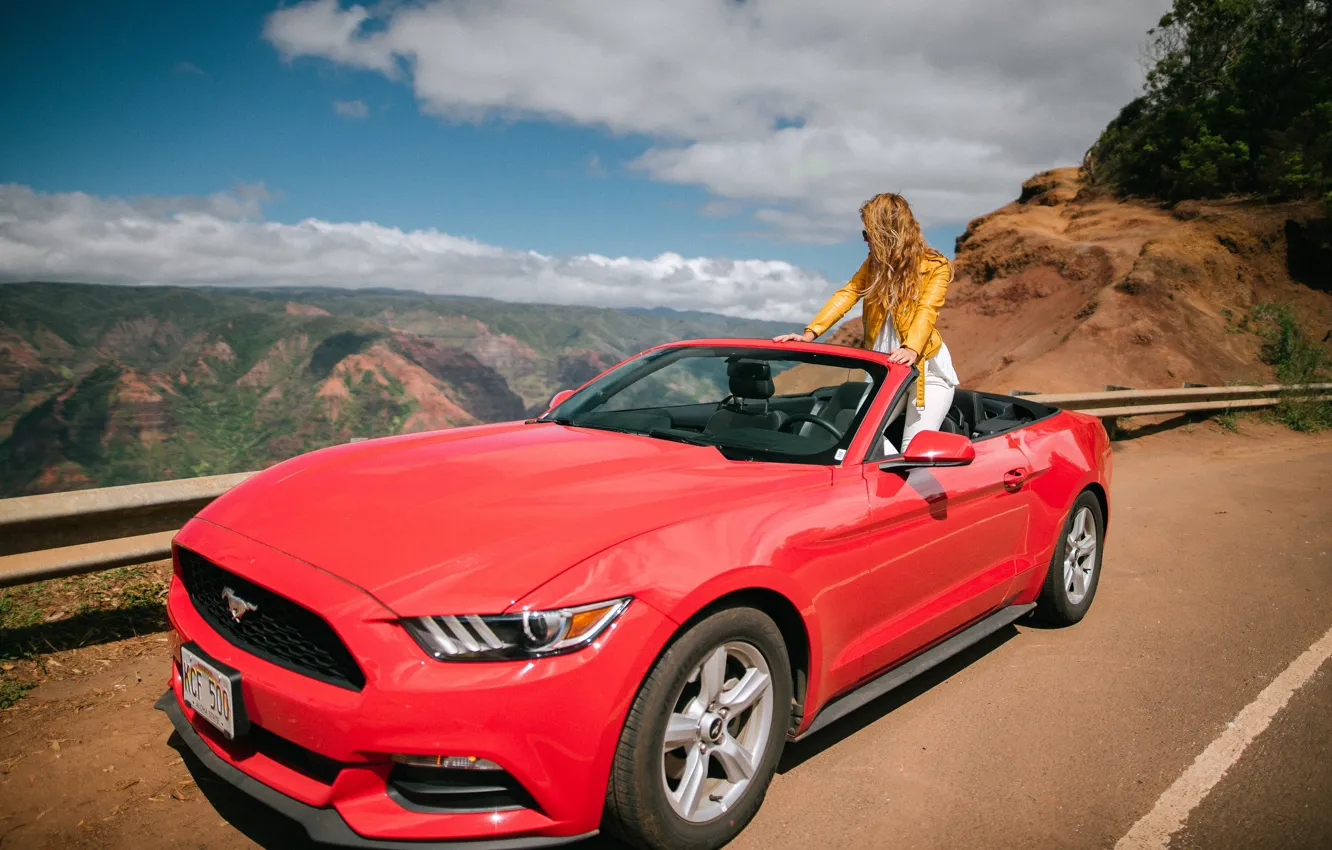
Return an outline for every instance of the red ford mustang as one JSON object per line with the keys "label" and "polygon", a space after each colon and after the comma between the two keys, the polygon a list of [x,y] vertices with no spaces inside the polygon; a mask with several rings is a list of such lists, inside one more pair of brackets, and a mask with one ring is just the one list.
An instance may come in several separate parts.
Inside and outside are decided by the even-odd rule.
{"label": "red ford mustang", "polygon": [[1096,593],[1106,521],[1111,454],[1098,420],[1011,397],[959,390],[943,431],[920,433],[904,454],[897,452],[915,374],[877,354],[827,345],[705,340],[658,347],[628,360],[571,394],[565,391],[539,419],[359,442],[303,455],[258,474],[207,507],[178,533],[168,608],[176,633],[171,689],[159,703],[204,767],[333,844],[380,848],[459,843],[472,848],[542,847],[571,842],[605,829],[642,848],[720,848],[756,815],[786,741],[801,739],[1028,612],[1057,625],[1081,620]]}

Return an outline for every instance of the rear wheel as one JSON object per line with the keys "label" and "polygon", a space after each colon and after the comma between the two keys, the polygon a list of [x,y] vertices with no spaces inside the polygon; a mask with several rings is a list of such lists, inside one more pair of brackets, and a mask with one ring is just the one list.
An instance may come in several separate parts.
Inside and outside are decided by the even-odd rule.
{"label": "rear wheel", "polygon": [[1076,624],[1084,617],[1091,604],[1099,583],[1104,523],[1100,502],[1092,492],[1083,492],[1074,504],[1066,520],[1053,556],[1035,613],[1037,619],[1048,624],[1060,626]]}
{"label": "rear wheel", "polygon": [[780,630],[768,616],[752,608],[733,608],[714,613],[688,630],[662,655],[647,678],[628,716],[617,750],[608,789],[604,824],[608,831],[639,848],[705,850],[722,847],[736,837],[757,813],[783,750],[790,717],[792,681],[788,656]]}

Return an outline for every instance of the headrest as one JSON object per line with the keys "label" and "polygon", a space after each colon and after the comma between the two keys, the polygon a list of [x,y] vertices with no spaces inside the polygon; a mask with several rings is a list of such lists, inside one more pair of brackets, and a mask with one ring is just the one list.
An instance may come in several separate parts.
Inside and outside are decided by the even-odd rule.
{"label": "headrest", "polygon": [[729,380],[729,387],[731,395],[737,398],[744,399],[766,400],[774,396],[775,389],[772,380],[757,380],[733,375]]}
{"label": "headrest", "polygon": [[727,369],[730,393],[734,397],[740,399],[766,400],[774,395],[775,390],[771,377],[771,367],[767,361],[738,358],[728,361]]}
{"label": "headrest", "polygon": [[742,378],[751,380],[764,381],[771,380],[771,368],[768,362],[760,360],[736,359],[728,362],[727,375],[731,378]]}

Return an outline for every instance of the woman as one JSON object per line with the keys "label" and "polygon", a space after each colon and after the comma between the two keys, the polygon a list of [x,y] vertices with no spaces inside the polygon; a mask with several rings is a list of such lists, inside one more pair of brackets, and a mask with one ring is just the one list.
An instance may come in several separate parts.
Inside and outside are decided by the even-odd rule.
{"label": "woman", "polygon": [[[863,300],[864,348],[887,353],[891,362],[911,366],[922,360],[914,405],[908,406],[903,439],[903,450],[921,430],[938,430],[951,406],[957,379],[948,349],[934,325],[953,276],[951,266],[943,255],[928,246],[906,200],[898,194],[886,193],[874,196],[861,207],[862,235],[870,247],[867,259],[846,286],[836,292],[801,334],[778,335],[773,341],[813,341],[840,320],[858,300]],[[884,440],[889,454],[897,451]]]}

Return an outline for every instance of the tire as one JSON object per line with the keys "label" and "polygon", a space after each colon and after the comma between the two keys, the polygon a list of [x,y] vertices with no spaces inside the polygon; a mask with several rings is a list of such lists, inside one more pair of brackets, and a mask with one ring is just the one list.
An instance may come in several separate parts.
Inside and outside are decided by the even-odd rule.
{"label": "tire", "polygon": [[[1094,598],[1099,582],[1103,554],[1104,520],[1100,502],[1092,492],[1084,491],[1075,502],[1062,528],[1034,614],[1037,620],[1053,626],[1066,626],[1076,624],[1084,617]],[[1075,539],[1083,542],[1083,554],[1073,559],[1069,558],[1071,544]],[[1087,544],[1094,546],[1094,551],[1086,551]],[[1079,527],[1080,517],[1083,524]]]}
{"label": "tire", "polygon": [[[630,711],[617,747],[607,791],[603,830],[634,846],[654,850],[711,850],[725,846],[743,830],[758,811],[782,753],[790,721],[792,680],[789,657],[781,632],[769,616],[752,608],[737,607],[714,612],[679,636],[660,657],[645,680]],[[678,747],[667,751],[668,726]],[[705,699],[705,688],[720,700]],[[757,687],[766,674],[767,687]],[[750,777],[740,784],[747,767]]]}

